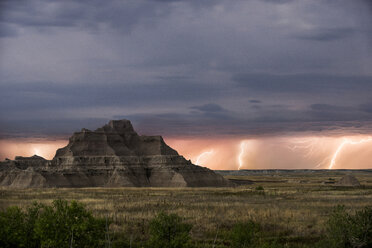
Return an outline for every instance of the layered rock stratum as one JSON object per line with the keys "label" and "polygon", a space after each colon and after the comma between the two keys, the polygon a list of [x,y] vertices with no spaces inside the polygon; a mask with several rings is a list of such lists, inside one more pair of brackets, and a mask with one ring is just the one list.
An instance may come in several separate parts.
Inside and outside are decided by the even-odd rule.
{"label": "layered rock stratum", "polygon": [[114,120],[94,131],[86,129],[74,133],[70,138],[67,146],[57,150],[55,157],[50,161],[38,156],[26,157],[17,157],[13,160],[6,160],[0,163],[0,186],[6,186],[19,188],[42,187],[214,187],[231,186],[230,182],[208,168],[195,165],[181,156],[173,149],[166,144],[161,136],[140,136],[134,130],[130,120]]}

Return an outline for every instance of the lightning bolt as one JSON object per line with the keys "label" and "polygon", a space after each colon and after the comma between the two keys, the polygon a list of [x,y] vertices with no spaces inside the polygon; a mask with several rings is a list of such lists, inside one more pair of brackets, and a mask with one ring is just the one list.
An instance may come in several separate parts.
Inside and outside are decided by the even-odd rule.
{"label": "lightning bolt", "polygon": [[359,140],[360,141],[353,141],[349,139],[345,138],[341,144],[338,147],[333,155],[330,163],[328,169],[332,169],[335,164],[336,164],[336,160],[341,151],[344,147],[346,145],[355,145],[364,143],[372,141],[372,137],[367,137],[367,138]]}
{"label": "lightning bolt", "polygon": [[[299,152],[304,153],[304,157],[310,159],[317,155],[315,151],[319,148],[317,147],[322,146],[322,143],[320,138],[310,138],[306,139],[301,139],[299,140],[297,139],[291,142],[295,144],[296,145],[290,146],[287,147],[294,152],[301,151]],[[331,156],[327,156],[322,160],[317,163],[314,167],[314,169],[318,168],[326,164],[327,164],[330,159]]]}
{"label": "lightning bolt", "polygon": [[242,142],[241,140],[240,147],[240,151],[238,157],[238,163],[239,165],[238,170],[240,170],[242,168],[243,164],[243,156],[245,151],[246,145],[247,147],[247,142],[243,140]]}
{"label": "lightning bolt", "polygon": [[300,150],[308,150],[308,151],[304,156],[307,158],[309,158],[313,156],[314,154],[314,150],[317,145],[319,142],[319,138],[313,138],[309,140],[296,140],[292,142],[297,145],[291,146],[289,146],[287,147],[293,151]]}
{"label": "lightning bolt", "polygon": [[209,156],[213,154],[214,152],[213,148],[212,150],[201,153],[197,158],[195,164],[197,165],[201,165],[200,162],[201,164],[201,160],[202,160],[207,156]]}
{"label": "lightning bolt", "polygon": [[33,150],[34,151],[34,155],[39,155],[39,149],[34,147]]}
{"label": "lightning bolt", "polygon": [[330,156],[328,156],[326,157],[315,166],[314,169],[321,167],[323,164],[327,163],[330,158]]}

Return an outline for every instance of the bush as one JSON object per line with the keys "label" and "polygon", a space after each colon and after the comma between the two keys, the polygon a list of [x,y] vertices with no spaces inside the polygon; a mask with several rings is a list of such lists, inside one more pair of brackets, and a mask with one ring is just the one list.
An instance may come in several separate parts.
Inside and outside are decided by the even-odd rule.
{"label": "bush", "polygon": [[258,186],[254,189],[259,190],[264,190],[263,186]]}
{"label": "bush", "polygon": [[27,243],[27,247],[33,248],[34,247],[40,247],[40,240],[36,235],[34,231],[34,229],[35,225],[39,218],[41,209],[45,206],[41,204],[39,204],[35,202],[28,208],[27,209],[24,222],[25,234],[25,239]]}
{"label": "bush", "polygon": [[354,247],[372,247],[372,207],[367,207],[361,211],[357,211],[354,216],[351,216],[350,221],[350,233],[349,240],[353,248]]}
{"label": "bush", "polygon": [[256,247],[258,240],[259,233],[260,229],[259,225],[252,221],[249,221],[245,222],[241,222],[236,224],[233,228],[231,233],[232,247],[237,248],[241,248]]}
{"label": "bush", "polygon": [[169,215],[161,211],[151,222],[149,227],[150,235],[149,246],[155,248],[182,248],[190,246],[190,237],[189,233],[192,226],[189,224],[183,223],[181,217],[175,214],[171,214]]}
{"label": "bush", "polygon": [[52,206],[45,206],[35,226],[35,233],[40,238],[42,247],[95,247],[102,246],[105,235],[105,221],[102,219],[95,219],[90,212],[86,210],[82,204],[72,200],[70,204],[66,201],[62,200],[57,200],[52,203]]}
{"label": "bush", "polygon": [[37,219],[39,215],[39,211],[41,207],[41,205],[35,203],[24,212],[17,206],[7,208],[6,210],[0,213],[0,247],[24,247],[33,248],[40,247],[40,243],[34,232],[34,226]]}
{"label": "bush", "polygon": [[333,211],[327,223],[327,230],[326,240],[321,242],[322,246],[327,247],[359,248],[368,247],[372,247],[372,207],[366,207],[365,209],[358,211],[353,215],[351,215],[346,211],[344,206],[337,206]]}
{"label": "bush", "polygon": [[25,247],[29,248],[44,247],[98,247],[102,247],[104,243],[105,233],[105,220],[94,218],[90,212],[85,209],[83,205],[73,201],[69,204],[67,201],[57,200],[50,206],[35,203],[30,207],[23,211],[18,207],[9,207],[7,210],[0,212],[0,247]]}
{"label": "bush", "polygon": [[0,246],[5,248],[10,247],[26,247],[25,233],[24,226],[24,214],[19,207],[10,207],[5,211],[0,213],[0,226],[1,224],[0,233]]}
{"label": "bush", "polygon": [[285,247],[282,243],[281,245],[276,239],[275,241],[269,242],[265,242],[261,244],[258,246],[256,247],[265,248],[285,248],[286,246]]}
{"label": "bush", "polygon": [[326,227],[328,242],[333,247],[351,247],[349,243],[349,233],[348,235],[349,227],[349,218],[348,214],[347,214],[344,206],[337,206],[333,211],[327,223]]}

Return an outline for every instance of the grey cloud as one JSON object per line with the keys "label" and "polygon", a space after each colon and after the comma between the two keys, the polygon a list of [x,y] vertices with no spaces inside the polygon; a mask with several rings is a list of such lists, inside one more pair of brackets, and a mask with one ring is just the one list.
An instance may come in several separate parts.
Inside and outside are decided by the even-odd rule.
{"label": "grey cloud", "polygon": [[323,104],[317,103],[319,104],[313,104],[310,106],[311,110],[318,111],[343,111],[347,110],[347,108],[340,106],[336,106],[327,104]]}
{"label": "grey cloud", "polygon": [[[332,106],[323,108],[319,106],[310,106],[318,110],[302,111],[293,111],[282,107],[274,113],[270,107],[260,111],[260,116],[253,118],[235,113],[229,113],[225,115],[216,115],[212,117],[206,114],[202,115],[197,113],[183,114],[170,113],[166,114],[140,114],[120,116],[114,116],[117,118],[128,118],[132,120],[142,133],[149,134],[153,133],[170,136],[244,136],[281,135],[285,133],[308,132],[327,132],[335,134],[343,134],[344,132],[357,133],[367,133],[371,130],[372,124],[372,114],[362,122],[354,120],[345,115],[346,112],[351,113],[355,108]],[[319,114],[324,108],[327,109],[326,114],[329,116]],[[328,109],[338,109],[334,112]]]}
{"label": "grey cloud", "polygon": [[89,28],[93,30],[98,29],[105,24],[119,30],[125,32],[129,32],[138,24],[144,22],[150,24],[159,17],[169,13],[169,7],[158,4],[154,1],[137,1],[136,5],[130,2],[114,1],[76,1],[72,0],[62,1],[50,1],[36,0],[34,1],[6,1],[2,4],[3,12],[1,20],[7,23],[11,23],[23,26],[34,27],[39,29],[49,27],[72,27]]}
{"label": "grey cloud", "polygon": [[152,113],[146,114],[138,114],[118,116],[113,116],[116,118],[124,118],[132,120],[135,125],[137,126],[139,131],[144,134],[159,134],[167,136],[220,136],[236,134],[242,131],[242,128],[237,128],[239,121],[234,113],[227,113],[229,112],[214,114],[216,113],[202,112],[193,112],[186,114],[171,113],[163,114],[156,114]]}
{"label": "grey cloud", "polygon": [[264,2],[275,4],[283,4],[292,2],[295,0],[261,0]]}
{"label": "grey cloud", "polygon": [[189,108],[197,110],[204,112],[223,112],[224,110],[220,105],[212,103],[208,103],[210,104],[206,104],[199,106],[195,106]]}
{"label": "grey cloud", "polygon": [[0,20],[6,23],[10,23],[28,27],[33,27],[43,31],[43,28],[68,27],[74,27],[86,29],[93,31],[103,29],[110,27],[125,33],[129,33],[136,27],[140,25],[147,27],[155,26],[157,21],[167,16],[171,13],[173,8],[172,3],[177,2],[184,2],[196,8],[213,6],[220,1],[194,1],[172,0],[136,0],[135,2],[114,0],[106,1],[95,0],[85,1],[69,0],[61,1],[55,0],[51,1],[45,0],[33,0],[29,1],[23,0],[17,1],[3,1],[0,6],[3,10]]}
{"label": "grey cloud", "polygon": [[316,41],[332,41],[342,39],[349,37],[354,34],[356,30],[352,28],[319,28],[321,29],[316,29],[301,33],[294,35],[295,38],[303,40]]}
{"label": "grey cloud", "polygon": [[372,91],[372,76],[351,76],[311,74],[278,75],[270,74],[237,74],[233,76],[232,80],[238,83],[239,87],[245,87],[249,89],[257,91],[276,92],[302,92],[308,94],[313,92],[336,91]]}
{"label": "grey cloud", "polygon": [[180,82],[180,81],[184,82],[189,80],[193,78],[192,77],[184,75],[180,76],[182,75],[177,75],[173,76],[159,76],[155,78],[161,81],[173,81]]}
{"label": "grey cloud", "polygon": [[362,111],[369,113],[371,113],[372,115],[372,103],[363,103],[365,104],[360,104],[359,106],[359,110]]}
{"label": "grey cloud", "polygon": [[311,110],[308,113],[313,120],[322,121],[354,121],[358,120],[359,122],[364,121],[372,121],[372,115],[359,110],[358,106],[337,106],[326,104],[313,104],[310,106]]}
{"label": "grey cloud", "polygon": [[45,82],[24,83],[4,85],[0,85],[0,100],[1,106],[0,111],[4,114],[11,111],[20,110],[45,109],[55,109],[77,107],[119,106],[124,106],[147,105],[151,106],[173,102],[182,102],[217,97],[223,93],[222,89],[218,87],[211,88],[210,86],[197,84],[192,82],[186,83],[175,83],[173,80],[147,84],[126,83],[120,84],[101,84],[97,85],[85,84],[67,85],[59,83]]}
{"label": "grey cloud", "polygon": [[[256,114],[252,116],[232,111],[213,112],[215,107],[211,107],[212,103],[209,108],[204,105],[200,105],[202,111],[194,111],[187,113],[178,113],[174,112],[158,113],[151,112],[138,114],[118,115],[113,116],[109,119],[130,119],[141,134],[158,134],[168,136],[198,136],[249,136],[272,135],[281,135],[285,133],[308,132],[330,132],[336,134],[345,132],[364,133],[368,133],[372,128],[372,114],[363,112],[358,110],[358,106],[340,106],[324,104],[312,104],[307,109],[293,110],[289,106],[279,105],[268,105],[262,106]],[[31,136],[39,134],[54,135],[67,135],[71,132],[83,127],[92,129],[105,123],[108,119],[91,118],[71,119],[67,118],[63,119],[57,117],[46,120],[13,120],[4,118],[0,122],[0,130],[7,130],[1,133],[4,138],[7,134],[10,137],[19,135],[24,136]],[[226,109],[218,105],[222,109]]]}
{"label": "grey cloud", "polygon": [[18,32],[16,29],[17,28],[12,27],[11,25],[3,24],[0,23],[0,38],[10,37],[14,37],[17,36]]}
{"label": "grey cloud", "polygon": [[[372,80],[370,73],[371,50],[361,31],[369,32],[370,16],[359,15],[361,9],[348,7],[356,5],[356,1],[342,1],[338,4],[332,4],[328,1],[305,2],[284,0],[240,1],[174,1],[170,0],[98,1],[63,1],[30,0],[26,1],[0,1],[0,31],[2,52],[0,74],[0,134],[68,133],[75,128],[98,126],[107,121],[98,112],[99,108],[115,109],[113,118],[126,117],[133,120],[144,132],[149,130],[166,135],[240,135],[276,134],[293,131],[315,131],[359,128],[363,132],[370,128]],[[92,118],[75,118],[67,113],[80,108],[90,110]],[[139,114],[126,114],[125,110],[140,108]],[[309,32],[297,32],[305,27],[315,27]],[[281,10],[286,7],[285,15]],[[345,18],[338,13],[345,13]]]}
{"label": "grey cloud", "polygon": [[2,118],[0,121],[0,139],[15,138],[35,137],[39,137],[46,138],[44,137],[57,138],[68,138],[72,133],[80,130],[84,127],[93,130],[99,127],[104,125],[109,120],[101,118],[82,118],[78,119],[64,118],[50,118],[46,120],[34,119],[29,119],[9,120],[6,118]]}
{"label": "grey cloud", "polygon": [[[302,109],[293,109],[293,104],[287,103],[285,95],[277,104],[264,104],[261,100],[251,99],[246,99],[247,108],[242,110],[230,110],[212,100],[231,96],[228,90],[229,85],[212,87],[207,84],[199,84],[192,81],[185,82],[182,76],[180,80],[184,83],[176,83],[175,78],[162,78],[152,84],[111,84],[93,85],[85,84],[69,85],[53,83],[32,83],[0,85],[0,111],[2,118],[0,129],[4,133],[16,133],[14,127],[20,133],[23,126],[26,133],[32,130],[44,130],[49,133],[60,133],[75,126],[89,126],[88,121],[78,121],[67,116],[60,122],[58,117],[54,115],[47,118],[36,114],[37,110],[46,110],[50,111],[74,109],[83,107],[91,109],[102,107],[123,107],[127,108],[142,106],[149,109],[149,114],[137,114],[114,116],[112,118],[126,118],[133,119],[145,131],[163,132],[167,130],[174,135],[193,135],[202,135],[202,130],[207,135],[227,135],[237,133],[252,135],[268,133],[273,134],[291,130],[298,131],[328,130],[345,125],[354,129],[357,125],[364,128],[372,119],[371,105],[366,103],[353,106],[345,106],[326,103],[314,103]],[[368,78],[325,76],[312,78],[296,76],[282,76],[278,78],[271,75],[244,75],[243,81],[235,80],[240,84],[255,82],[254,87],[240,86],[239,94],[245,95],[249,93],[265,95],[264,92],[290,92],[305,94],[302,98],[311,99],[318,92],[327,92],[336,91],[337,95],[345,91],[356,90],[370,92],[372,86]],[[184,106],[191,101],[208,103],[185,107],[193,111],[187,113],[150,111],[155,107],[178,104]],[[53,127],[46,123],[62,123],[67,127],[59,129],[61,125]],[[241,97],[235,92],[233,97]],[[19,118],[13,118],[18,113]],[[36,128],[39,122],[41,128]]]}

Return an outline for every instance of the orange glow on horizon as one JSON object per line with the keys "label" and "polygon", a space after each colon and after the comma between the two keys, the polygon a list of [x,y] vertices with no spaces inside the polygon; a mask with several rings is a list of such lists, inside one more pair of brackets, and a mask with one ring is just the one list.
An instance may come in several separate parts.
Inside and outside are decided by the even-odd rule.
{"label": "orange glow on horizon", "polygon": [[208,157],[212,156],[214,154],[214,150],[209,150],[211,151],[207,151],[200,154],[196,159],[195,164],[198,165],[202,165]]}
{"label": "orange glow on horizon", "polygon": [[367,142],[371,142],[372,141],[372,137],[368,137],[366,138],[360,139],[356,141],[355,141],[348,139],[344,139],[342,143],[339,146],[336,151],[333,155],[330,163],[328,169],[332,169],[334,165],[335,167],[337,157],[338,157],[345,145],[359,145]]}
{"label": "orange glow on horizon", "polygon": [[353,135],[343,137],[311,136],[297,137],[299,136],[273,137],[257,139],[184,139],[183,140],[173,139],[166,139],[167,144],[175,149],[186,158],[194,162],[198,155],[205,154],[205,151],[214,151],[213,156],[209,157],[202,165],[212,169],[225,169],[229,170],[242,169],[367,169],[372,168],[372,164],[369,159],[372,155],[372,136]]}
{"label": "orange glow on horizon", "polygon": [[[269,137],[250,139],[244,138],[240,139],[236,138],[193,138],[188,139],[166,138],[166,143],[187,159],[190,159],[193,163],[213,169],[223,169],[227,170],[246,169],[365,169],[372,168],[372,162],[369,161],[372,154],[372,136],[355,135],[353,136],[338,137],[304,136]],[[7,158],[13,159],[16,156],[27,156],[38,155],[48,159],[52,159],[57,149],[67,145],[68,140],[34,140],[30,139],[20,140],[0,140],[0,160]]]}
{"label": "orange glow on horizon", "polygon": [[57,140],[53,141],[43,140],[35,140],[27,139],[25,140],[0,140],[0,159],[3,160],[6,158],[12,159],[16,156],[30,156],[37,155],[42,157],[46,159],[52,159],[56,152],[56,150],[67,145],[69,141],[65,140]]}

